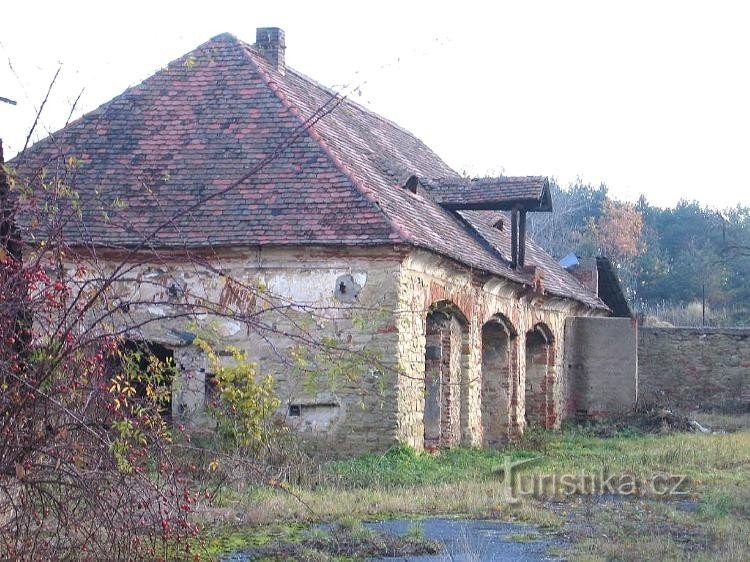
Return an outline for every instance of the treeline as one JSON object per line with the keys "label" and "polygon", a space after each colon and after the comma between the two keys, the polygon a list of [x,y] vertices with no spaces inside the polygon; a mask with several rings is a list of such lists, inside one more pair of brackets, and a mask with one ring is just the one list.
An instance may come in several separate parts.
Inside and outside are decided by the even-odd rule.
{"label": "treeline", "polygon": [[594,186],[578,182],[562,188],[553,181],[551,185],[554,211],[548,214],[537,214],[530,218],[530,233],[534,240],[554,256],[559,258],[571,252],[581,256],[602,255],[610,257],[616,265],[621,279],[633,308],[656,321],[661,320],[674,324],[699,325],[704,322],[702,305],[705,296],[707,325],[750,325],[750,207],[742,206],[719,210],[704,206],[696,202],[681,201],[673,207],[664,208],[653,205],[643,195],[636,204],[620,201],[610,196],[605,185]]}

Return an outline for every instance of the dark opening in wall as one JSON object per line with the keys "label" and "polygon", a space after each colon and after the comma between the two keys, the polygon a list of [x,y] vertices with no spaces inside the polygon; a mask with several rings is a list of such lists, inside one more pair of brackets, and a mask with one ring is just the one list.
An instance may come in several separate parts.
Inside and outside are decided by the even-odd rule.
{"label": "dark opening in wall", "polygon": [[159,403],[160,413],[165,420],[172,421],[172,387],[176,372],[173,350],[155,342],[127,340],[120,345],[123,354],[122,363],[119,367],[121,372],[127,374],[136,392],[135,396],[140,399],[147,399],[147,390],[150,384],[160,398]]}

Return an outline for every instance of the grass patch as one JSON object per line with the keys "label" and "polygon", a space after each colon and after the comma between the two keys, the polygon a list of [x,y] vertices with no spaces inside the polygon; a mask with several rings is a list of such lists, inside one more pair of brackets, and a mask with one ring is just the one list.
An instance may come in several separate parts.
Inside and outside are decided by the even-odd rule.
{"label": "grass patch", "polygon": [[522,543],[533,543],[538,541],[542,539],[541,535],[537,533],[516,533],[507,535],[504,538],[508,541]]}
{"label": "grass patch", "polygon": [[487,478],[497,466],[502,464],[507,457],[522,458],[534,456],[531,452],[507,452],[485,449],[475,449],[459,448],[443,451],[438,454],[419,453],[403,444],[390,449],[384,454],[369,454],[351,459],[333,462],[326,465],[325,472],[336,485],[348,488],[386,488],[433,485],[466,480]]}
{"label": "grass patch", "polygon": [[696,413],[693,417],[702,425],[714,431],[734,432],[750,430],[750,413],[734,413],[730,414],[724,413]]}
{"label": "grass patch", "polygon": [[300,524],[291,524],[285,525],[275,524],[260,527],[256,526],[240,525],[234,526],[224,525],[204,528],[199,541],[195,546],[193,550],[211,558],[229,552],[244,550],[255,547],[261,547],[272,542],[294,542],[300,540],[305,526]]}

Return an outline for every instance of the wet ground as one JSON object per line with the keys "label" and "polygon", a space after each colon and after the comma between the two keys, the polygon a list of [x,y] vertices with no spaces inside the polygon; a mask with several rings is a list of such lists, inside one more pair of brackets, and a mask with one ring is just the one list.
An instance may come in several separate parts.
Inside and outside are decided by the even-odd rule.
{"label": "wet ground", "polygon": [[[509,562],[514,561],[525,562],[562,559],[547,554],[548,548],[559,545],[553,537],[540,534],[538,530],[531,526],[491,520],[478,520],[431,518],[420,521],[424,537],[441,541],[444,546],[444,551],[436,555],[417,556],[405,558],[388,558],[372,559],[380,561],[438,562]],[[382,522],[366,523],[365,526],[374,530],[402,535],[407,532],[412,522],[408,520],[387,520]]]}
{"label": "wet ground", "polygon": [[[533,526],[492,520],[471,520],[455,518],[428,518],[415,521],[404,519],[388,520],[364,523],[365,527],[371,530],[396,536],[402,536],[414,531],[415,524],[424,538],[433,539],[442,543],[443,547],[439,554],[377,558],[366,558],[369,560],[387,562],[397,561],[420,562],[522,562],[553,560],[563,560],[547,553],[550,547],[561,546],[560,540],[541,532]],[[250,550],[225,555],[220,558],[224,562],[245,562],[257,559],[259,552]],[[323,530],[329,526],[322,526]]]}

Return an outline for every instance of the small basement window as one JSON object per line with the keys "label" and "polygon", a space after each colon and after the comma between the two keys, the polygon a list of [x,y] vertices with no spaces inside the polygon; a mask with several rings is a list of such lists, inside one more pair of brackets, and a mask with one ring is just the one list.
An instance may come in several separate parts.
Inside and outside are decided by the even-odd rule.
{"label": "small basement window", "polygon": [[301,416],[301,406],[299,405],[290,405],[288,415],[291,417],[297,417]]}

